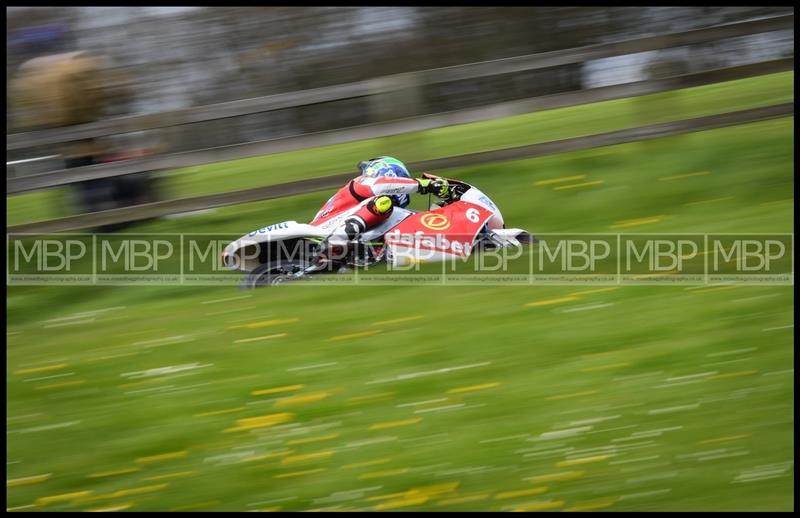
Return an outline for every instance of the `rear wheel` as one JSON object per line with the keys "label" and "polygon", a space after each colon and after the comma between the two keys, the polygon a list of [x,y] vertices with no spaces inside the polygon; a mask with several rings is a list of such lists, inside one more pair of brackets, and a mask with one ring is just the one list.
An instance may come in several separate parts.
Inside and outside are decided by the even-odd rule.
{"label": "rear wheel", "polygon": [[248,274],[240,284],[240,288],[245,289],[253,289],[266,286],[275,286],[296,279],[295,274],[305,269],[310,265],[305,258],[298,258],[289,260],[284,259],[272,261],[261,265]]}

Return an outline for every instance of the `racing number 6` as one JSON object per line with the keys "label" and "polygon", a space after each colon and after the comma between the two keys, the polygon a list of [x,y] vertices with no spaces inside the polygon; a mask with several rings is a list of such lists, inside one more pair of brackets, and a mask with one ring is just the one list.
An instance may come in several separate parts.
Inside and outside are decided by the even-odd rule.
{"label": "racing number 6", "polygon": [[475,208],[469,208],[466,212],[465,214],[467,219],[472,222],[475,223],[479,222],[480,219],[480,215],[479,211]]}

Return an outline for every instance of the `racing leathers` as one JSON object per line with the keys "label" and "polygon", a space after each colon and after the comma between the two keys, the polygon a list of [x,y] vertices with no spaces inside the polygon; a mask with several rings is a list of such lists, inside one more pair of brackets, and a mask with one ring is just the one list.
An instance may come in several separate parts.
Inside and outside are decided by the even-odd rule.
{"label": "racing leathers", "polygon": [[320,225],[345,211],[361,204],[358,210],[344,220],[332,233],[327,240],[328,246],[345,246],[347,242],[355,240],[364,232],[376,226],[390,217],[397,199],[416,193],[424,194],[431,193],[443,198],[449,193],[449,186],[446,180],[415,179],[398,177],[374,177],[360,176],[350,181],[327,201],[317,214],[311,224]]}

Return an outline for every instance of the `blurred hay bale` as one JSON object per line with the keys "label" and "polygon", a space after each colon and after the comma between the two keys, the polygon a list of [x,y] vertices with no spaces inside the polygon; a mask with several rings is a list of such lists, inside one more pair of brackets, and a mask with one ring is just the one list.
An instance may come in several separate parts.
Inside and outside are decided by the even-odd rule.
{"label": "blurred hay bale", "polygon": [[107,59],[101,56],[92,56],[85,52],[73,52],[34,58],[22,64],[11,85],[12,104],[15,112],[14,125],[18,131],[26,131],[66,126],[94,121],[103,115],[107,104],[104,69],[107,65]]}

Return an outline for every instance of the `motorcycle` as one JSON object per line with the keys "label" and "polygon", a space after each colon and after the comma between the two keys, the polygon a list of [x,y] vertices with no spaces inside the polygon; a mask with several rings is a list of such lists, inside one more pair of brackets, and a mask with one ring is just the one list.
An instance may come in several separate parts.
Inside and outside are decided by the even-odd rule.
{"label": "motorcycle", "polygon": [[[395,207],[387,220],[361,234],[358,239],[332,254],[326,240],[344,220],[359,209],[366,201],[319,223],[302,223],[292,220],[270,225],[249,233],[227,245],[222,254],[222,262],[228,269],[246,273],[241,285],[244,289],[279,284],[326,272],[345,272],[383,262],[396,266],[468,257],[476,251],[520,246],[535,241],[534,237],[523,229],[506,227],[500,209],[488,196],[472,184],[448,178],[449,190],[445,197],[427,211],[417,211]],[[435,180],[439,177],[424,172],[424,178]]]}

